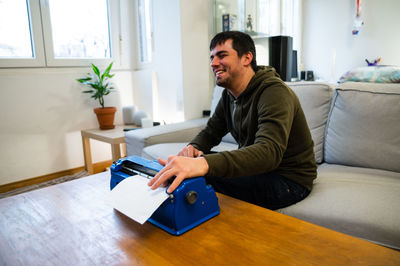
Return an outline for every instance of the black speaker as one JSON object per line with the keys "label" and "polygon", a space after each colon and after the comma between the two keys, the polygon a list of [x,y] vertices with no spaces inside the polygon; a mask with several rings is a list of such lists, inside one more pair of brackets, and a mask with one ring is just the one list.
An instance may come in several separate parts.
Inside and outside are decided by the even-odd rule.
{"label": "black speaker", "polygon": [[306,75],[305,80],[308,81],[314,81],[314,76],[313,71],[306,71]]}
{"label": "black speaker", "polygon": [[309,70],[311,71],[301,71],[301,80],[310,81],[314,81],[314,75],[313,71]]}
{"label": "black speaker", "polygon": [[298,80],[298,76],[297,59],[297,51],[295,50],[293,50],[292,57],[292,71],[291,76],[292,80],[295,79],[293,80]]}
{"label": "black speaker", "polygon": [[301,71],[301,76],[300,80],[306,80],[306,71]]}
{"label": "black speaker", "polygon": [[293,41],[292,37],[288,36],[273,36],[269,38],[269,65],[275,68],[275,69],[284,81],[290,81],[292,76],[292,61],[293,51],[292,49]]}

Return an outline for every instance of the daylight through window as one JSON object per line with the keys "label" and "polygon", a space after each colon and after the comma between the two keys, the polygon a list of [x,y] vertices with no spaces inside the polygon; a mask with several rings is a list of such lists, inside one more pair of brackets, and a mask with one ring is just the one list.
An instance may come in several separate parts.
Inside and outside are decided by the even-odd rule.
{"label": "daylight through window", "polygon": [[106,65],[113,61],[115,66],[120,65],[121,49],[120,1],[114,0],[0,0],[0,68],[21,67],[86,66],[92,63],[99,65]]}
{"label": "daylight through window", "polygon": [[54,57],[57,58],[111,58],[108,18],[108,9],[107,0],[73,0],[65,1],[49,0],[49,5],[52,34]]}
{"label": "daylight through window", "polygon": [[33,58],[34,56],[32,45],[29,14],[28,4],[26,0],[0,0],[0,58]]}
{"label": "daylight through window", "polygon": [[152,41],[151,18],[151,0],[138,0],[138,15],[139,35],[140,63],[150,63],[152,59]]}

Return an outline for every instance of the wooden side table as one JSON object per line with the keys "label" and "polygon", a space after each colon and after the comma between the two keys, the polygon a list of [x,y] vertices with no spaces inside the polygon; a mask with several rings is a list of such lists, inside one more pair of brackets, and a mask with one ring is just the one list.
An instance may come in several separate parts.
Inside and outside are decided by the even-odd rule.
{"label": "wooden side table", "polygon": [[120,125],[112,129],[107,130],[95,129],[91,129],[81,130],[82,141],[83,147],[85,166],[86,172],[87,170],[89,174],[93,174],[94,172],[91,153],[90,139],[93,139],[111,144],[112,154],[112,160],[116,161],[121,158],[121,143],[122,145],[123,152],[126,156],[125,134],[124,129],[129,128],[138,128],[138,126],[132,126]]}

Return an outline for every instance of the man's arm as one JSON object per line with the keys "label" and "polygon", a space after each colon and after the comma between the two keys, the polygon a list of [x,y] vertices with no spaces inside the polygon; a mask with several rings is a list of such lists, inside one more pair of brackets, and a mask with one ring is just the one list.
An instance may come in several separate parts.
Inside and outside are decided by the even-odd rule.
{"label": "man's arm", "polygon": [[155,189],[162,185],[166,186],[168,184],[168,180],[174,176],[176,176],[175,180],[172,183],[167,192],[172,193],[179,185],[183,180],[187,178],[205,175],[208,171],[208,163],[204,158],[200,158],[204,153],[193,146],[189,144],[180,151],[177,156],[170,156],[167,161],[159,158],[158,162],[164,166],[164,167],[153,179],[149,181],[148,185]]}
{"label": "man's arm", "polygon": [[209,171],[209,167],[208,163],[202,155],[210,151],[211,148],[220,143],[222,137],[226,134],[228,130],[226,125],[225,112],[222,98],[221,98],[212,117],[208,121],[206,128],[201,131],[191,142],[178,153],[178,156],[170,156],[168,160],[158,159],[158,162],[165,166],[148,184],[152,189],[156,189],[161,185],[167,185],[169,179],[175,176],[175,179],[170,186],[167,192],[170,193],[174,191],[184,179],[206,175]]}
{"label": "man's arm", "polygon": [[225,91],[221,98],[216,107],[215,111],[212,116],[207,123],[206,127],[191,141],[188,143],[197,149],[205,153],[209,153],[210,150],[221,142],[222,137],[228,133],[227,118],[226,120],[227,115],[226,112],[229,112],[224,105],[224,97],[227,97]]}
{"label": "man's arm", "polygon": [[198,157],[203,155],[204,153],[200,150],[196,149],[193,145],[189,144],[183,148],[178,154],[178,156],[192,157]]}
{"label": "man's arm", "polygon": [[152,179],[147,183],[153,190],[159,187],[159,186],[167,184],[167,181],[174,176],[176,177],[166,192],[172,193],[179,185],[184,179],[201,176],[204,176],[208,171],[208,164],[206,160],[202,157],[192,158],[181,156],[170,156],[167,161],[160,159],[157,161],[165,167]]}

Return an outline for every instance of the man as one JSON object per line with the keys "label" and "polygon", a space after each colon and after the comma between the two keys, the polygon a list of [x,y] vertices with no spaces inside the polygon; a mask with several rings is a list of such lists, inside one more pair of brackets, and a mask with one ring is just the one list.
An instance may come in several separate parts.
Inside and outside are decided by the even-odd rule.
{"label": "man", "polygon": [[[170,178],[176,175],[167,192],[171,193],[184,179],[199,176],[205,176],[207,183],[211,184],[216,191],[271,209],[283,208],[304,199],[312,189],[312,183],[316,176],[316,166],[311,135],[303,112],[298,99],[294,93],[280,78],[272,67],[257,66],[254,42],[247,34],[234,31],[219,33],[212,40],[210,45],[211,57],[211,67],[216,79],[217,84],[225,89],[213,115],[209,120],[206,127],[176,156],[170,156],[167,161],[159,159],[159,162],[165,166],[148,184],[154,189],[162,185],[167,185]],[[239,144],[239,149],[217,153],[210,153],[211,148],[220,143],[222,137],[229,131]]]}

